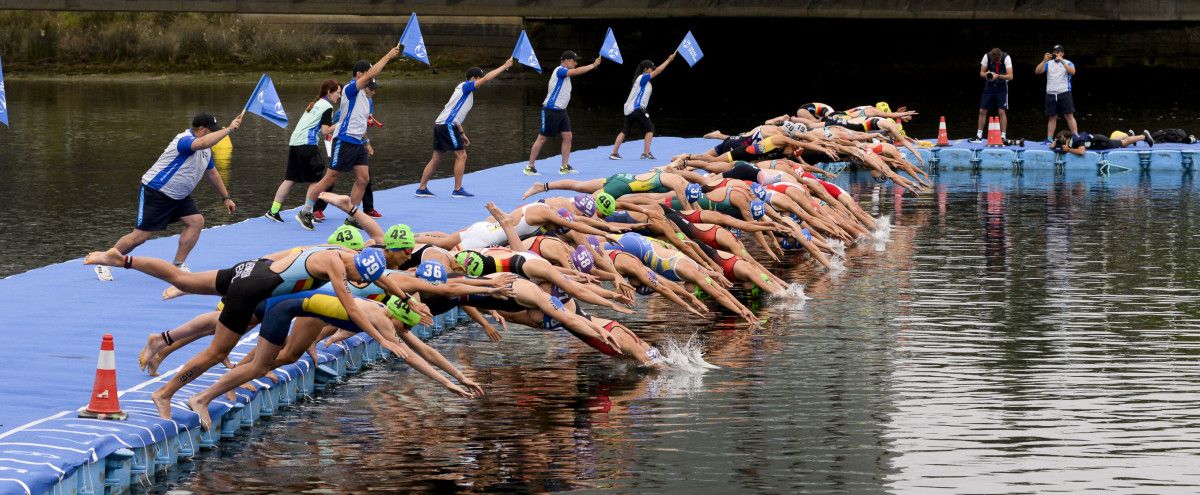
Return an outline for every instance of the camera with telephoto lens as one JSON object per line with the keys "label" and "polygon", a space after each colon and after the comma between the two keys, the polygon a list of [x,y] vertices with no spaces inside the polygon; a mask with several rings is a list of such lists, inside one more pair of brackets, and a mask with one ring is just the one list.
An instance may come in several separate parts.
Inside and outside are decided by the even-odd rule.
{"label": "camera with telephoto lens", "polygon": [[992,80],[995,78],[996,74],[992,73],[993,72],[988,72],[986,75],[986,79],[991,80]]}

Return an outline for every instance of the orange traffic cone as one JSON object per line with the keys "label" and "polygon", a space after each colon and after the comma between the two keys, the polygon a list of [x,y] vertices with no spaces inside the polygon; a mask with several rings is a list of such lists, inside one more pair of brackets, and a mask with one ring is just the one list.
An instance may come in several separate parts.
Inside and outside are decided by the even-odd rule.
{"label": "orange traffic cone", "polygon": [[119,403],[115,364],[115,349],[112,335],[107,333],[103,337],[96,371],[94,387],[88,406],[84,411],[79,413],[78,417],[100,419],[123,420],[127,419],[127,414],[121,410]]}
{"label": "orange traffic cone", "polygon": [[1001,134],[999,122],[999,117],[989,117],[989,123],[987,141],[986,146],[1001,146],[1003,145],[1000,134]]}
{"label": "orange traffic cone", "polygon": [[948,146],[949,144],[948,135],[946,125],[945,118],[943,115],[940,119],[937,140],[937,146]]}

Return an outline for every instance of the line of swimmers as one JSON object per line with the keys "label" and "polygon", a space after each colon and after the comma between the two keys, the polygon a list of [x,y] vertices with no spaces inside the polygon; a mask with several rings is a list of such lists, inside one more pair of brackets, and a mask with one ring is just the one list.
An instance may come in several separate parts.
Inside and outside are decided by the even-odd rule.
{"label": "line of swimmers", "polygon": [[[426,376],[464,398],[480,397],[485,389],[410,332],[414,325],[431,323],[434,316],[460,306],[495,342],[509,322],[544,330],[565,330],[601,353],[652,367],[661,365],[662,353],[619,322],[588,313],[584,303],[630,314],[637,294],[657,294],[700,318],[712,314],[705,299],[756,327],[760,320],[742,300],[762,296],[786,296],[789,284],[757,259],[742,239],[752,239],[773,263],[801,251],[817,264],[832,268],[846,255],[845,246],[870,235],[877,223],[845,190],[827,181],[832,175],[803,161],[805,152],[866,153],[882,174],[919,193],[929,186],[919,169],[894,151],[853,136],[824,137],[788,129],[784,123],[763,125],[743,135],[758,135],[746,146],[675,157],[670,163],[639,174],[615,174],[602,180],[535,182],[524,197],[555,190],[575,191],[571,196],[547,197],[506,212],[488,203],[488,217],[454,232],[414,232],[404,223],[384,229],[370,216],[356,208],[349,197],[322,192],[321,199],[341,209],[366,232],[344,224],[323,244],[288,248],[218,270],[188,273],[159,258],[124,255],[114,249],[88,254],[83,263],[137,270],[170,283],[164,300],[188,294],[220,295],[220,305],[174,329],[149,335],[138,364],[153,376],[164,358],[202,336],[214,335],[208,347],[192,357],[151,397],[161,417],[171,420],[174,414],[197,414],[204,429],[210,427],[209,404],[297,360],[323,340],[329,344],[363,331]],[[176,393],[222,361],[232,369],[183,403],[172,402]],[[244,334],[260,325],[258,346],[234,366],[227,358]]]}

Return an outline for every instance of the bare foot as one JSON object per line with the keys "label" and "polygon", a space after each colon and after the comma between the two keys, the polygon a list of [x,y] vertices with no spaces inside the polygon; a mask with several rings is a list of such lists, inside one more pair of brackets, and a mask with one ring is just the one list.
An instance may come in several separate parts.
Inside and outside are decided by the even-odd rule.
{"label": "bare foot", "polygon": [[350,196],[327,192],[323,192],[318,195],[319,199],[335,206],[344,211],[348,211],[353,208]]}
{"label": "bare foot", "polygon": [[147,335],[147,341],[143,348],[140,351],[138,357],[138,364],[139,368],[145,370],[150,359],[158,353],[165,346],[165,342],[163,342],[159,333],[152,333]]}
{"label": "bare foot", "polygon": [[200,424],[203,431],[208,431],[211,429],[212,423],[208,408],[208,403],[199,398],[199,394],[188,399],[187,403],[190,409],[198,415]]}
{"label": "bare foot", "polygon": [[233,364],[228,357],[226,357],[222,359],[222,364],[228,369],[232,369],[236,367],[237,366]]}
{"label": "bare foot", "polygon": [[253,392],[255,392],[258,390],[257,386],[252,383],[253,382],[247,382],[249,383],[242,384],[239,388]]}
{"label": "bare foot", "polygon": [[704,138],[711,139],[723,139],[726,137],[720,130],[715,130],[710,132],[703,135]]}
{"label": "bare foot", "polygon": [[172,419],[171,410],[170,397],[168,396],[162,395],[161,391],[156,391],[151,396],[152,401],[154,404],[160,417],[168,420]]}
{"label": "bare foot", "polygon": [[162,292],[162,298],[164,301],[169,300],[183,296],[189,294],[186,292],[181,290],[174,286],[170,286]]}
{"label": "bare foot", "polygon": [[88,254],[82,262],[86,265],[101,265],[113,267],[120,267],[124,266],[125,256],[120,253],[116,248],[111,248],[106,251],[95,251]]}
{"label": "bare foot", "polygon": [[226,400],[236,403],[237,401],[237,397],[236,392],[231,390],[225,393],[224,396]]}
{"label": "bare foot", "polygon": [[548,190],[546,183],[542,182],[536,182],[525,192],[522,199],[526,199],[532,196]]}
{"label": "bare foot", "polygon": [[265,377],[269,379],[274,383],[278,383],[279,382],[279,378],[277,374],[272,371],[270,371],[266,373]]}
{"label": "bare foot", "polygon": [[149,376],[159,376],[157,369],[163,360],[170,355],[170,352],[162,352],[167,350],[164,346],[164,348],[152,355],[147,361],[143,368]]}

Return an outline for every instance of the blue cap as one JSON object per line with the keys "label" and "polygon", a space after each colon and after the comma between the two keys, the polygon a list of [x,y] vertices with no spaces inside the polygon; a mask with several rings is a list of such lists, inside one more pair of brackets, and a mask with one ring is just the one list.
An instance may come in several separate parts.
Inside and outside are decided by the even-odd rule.
{"label": "blue cap", "polygon": [[379,279],[385,271],[386,265],[386,260],[382,249],[366,249],[354,256],[354,263],[359,275],[363,282],[370,283]]}
{"label": "blue cap", "polygon": [[807,240],[811,241],[812,239],[812,234],[807,228],[803,228],[802,227],[801,232]]}
{"label": "blue cap", "polygon": [[447,282],[447,275],[445,267],[441,262],[434,260],[424,260],[418,266],[416,272],[417,276],[422,279],[434,284],[441,284]]}
{"label": "blue cap", "polygon": [[703,194],[702,186],[698,184],[693,183],[689,183],[685,188],[685,193],[687,202],[691,203],[695,202],[699,200]]}
{"label": "blue cap", "polygon": [[797,250],[801,248],[800,244],[795,238],[788,236],[781,238],[780,243],[781,247],[785,250]]}
{"label": "blue cap", "polygon": [[760,183],[754,182],[749,184],[750,188],[759,199],[763,201],[767,201],[767,191]]}
{"label": "blue cap", "polygon": [[765,216],[765,212],[766,204],[761,200],[753,200],[750,204],[750,208],[752,216],[754,220],[758,220]]}

